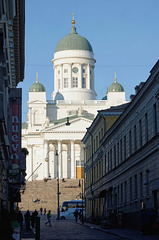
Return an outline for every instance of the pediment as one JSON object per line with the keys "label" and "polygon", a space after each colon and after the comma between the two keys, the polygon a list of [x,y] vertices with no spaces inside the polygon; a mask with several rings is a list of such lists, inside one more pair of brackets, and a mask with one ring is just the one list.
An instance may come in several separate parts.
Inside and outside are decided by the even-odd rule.
{"label": "pediment", "polygon": [[39,100],[35,100],[33,101],[28,101],[28,104],[46,104],[48,102]]}
{"label": "pediment", "polygon": [[89,127],[91,124],[92,122],[93,121],[82,117],[80,117],[76,119],[70,121],[70,125],[68,126],[66,126],[66,123],[64,123],[48,127],[42,130],[42,133],[50,133],[67,132],[85,132],[85,129]]}

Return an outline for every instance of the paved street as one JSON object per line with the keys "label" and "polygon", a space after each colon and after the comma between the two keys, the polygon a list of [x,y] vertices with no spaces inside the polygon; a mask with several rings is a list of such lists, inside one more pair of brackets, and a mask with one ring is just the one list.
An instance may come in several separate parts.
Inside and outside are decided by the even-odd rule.
{"label": "paved street", "polygon": [[67,221],[63,220],[56,221],[56,216],[52,215],[52,226],[45,226],[45,222],[47,221],[46,216],[42,215],[42,216],[39,215],[41,219],[41,240],[54,240],[52,239],[61,240],[77,240],[77,239],[81,240],[85,239],[86,240],[92,239],[103,240],[101,239],[110,240],[126,239],[133,240],[158,240],[159,236],[157,235],[145,236],[139,231],[132,230],[128,229],[102,229],[100,225],[97,225],[86,223],[85,222],[83,226],[80,222],[76,223],[75,221]]}
{"label": "paved street", "polygon": [[121,239],[121,238],[102,232],[93,228],[83,226],[74,222],[66,221],[58,221],[54,220],[53,222],[52,220],[52,226],[50,227],[45,227],[44,223],[41,224],[41,232],[44,237],[45,235],[45,238],[43,239],[51,240],[55,239],[60,240],[67,240],[74,239],[72,240],[80,239],[78,240],[89,239],[98,239],[102,240],[103,239],[116,240]]}

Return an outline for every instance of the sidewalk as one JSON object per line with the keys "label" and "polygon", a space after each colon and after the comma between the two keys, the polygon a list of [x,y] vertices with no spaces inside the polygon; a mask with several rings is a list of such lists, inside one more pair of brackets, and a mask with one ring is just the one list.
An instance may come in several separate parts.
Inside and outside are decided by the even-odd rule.
{"label": "sidewalk", "polygon": [[31,240],[35,239],[35,236],[33,230],[31,229],[27,231],[25,227],[23,227],[21,233],[21,240]]}
{"label": "sidewalk", "polygon": [[102,231],[110,234],[116,236],[123,238],[121,239],[136,240],[159,240],[159,235],[143,235],[142,232],[138,231],[139,230],[125,229],[114,228],[110,229],[105,229],[103,228],[99,225],[89,223],[85,223],[85,221],[83,225],[81,222],[76,223],[79,224],[80,224],[86,227],[88,227],[96,229],[100,231]]}

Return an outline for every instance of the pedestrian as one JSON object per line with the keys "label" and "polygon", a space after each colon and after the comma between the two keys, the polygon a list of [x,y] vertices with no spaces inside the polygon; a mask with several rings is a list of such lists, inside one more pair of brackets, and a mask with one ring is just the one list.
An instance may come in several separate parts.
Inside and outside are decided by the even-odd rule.
{"label": "pedestrian", "polygon": [[40,209],[41,215],[42,215],[43,210],[42,206]]}
{"label": "pedestrian", "polygon": [[46,208],[44,208],[44,215],[46,215]]}
{"label": "pedestrian", "polygon": [[51,225],[51,210],[49,210],[47,214],[47,219],[49,220],[45,223],[45,227],[48,223],[50,227]]}
{"label": "pedestrian", "polygon": [[26,230],[30,230],[30,213],[28,209],[24,216],[25,220],[26,228]]}
{"label": "pedestrian", "polygon": [[78,210],[76,209],[74,213],[75,219],[77,223],[78,220]]}
{"label": "pedestrian", "polygon": [[21,211],[19,210],[18,209],[17,219],[19,222],[22,228],[23,219],[23,215]]}
{"label": "pedestrian", "polygon": [[33,230],[35,226],[35,219],[36,215],[35,217],[35,211],[34,211],[31,216],[30,218],[31,220],[31,226]]}

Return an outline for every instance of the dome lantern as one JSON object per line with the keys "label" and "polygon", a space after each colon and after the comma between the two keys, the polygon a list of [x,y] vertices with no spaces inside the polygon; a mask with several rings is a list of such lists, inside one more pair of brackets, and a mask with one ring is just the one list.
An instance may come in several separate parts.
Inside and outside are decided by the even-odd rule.
{"label": "dome lantern", "polygon": [[124,89],[122,85],[117,82],[116,73],[115,74],[115,80],[113,84],[112,83],[108,89],[108,92],[124,92]]}
{"label": "dome lantern", "polygon": [[87,39],[80,35],[76,32],[74,16],[74,12],[73,14],[72,25],[73,25],[71,29],[71,33],[61,39],[58,43],[55,50],[55,54],[57,52],[71,50],[84,50],[88,51],[93,52],[92,46],[91,45]]}
{"label": "dome lantern", "polygon": [[29,92],[46,92],[45,87],[39,82],[38,77],[38,72],[36,75],[36,82],[32,84],[29,90]]}

